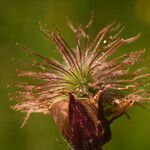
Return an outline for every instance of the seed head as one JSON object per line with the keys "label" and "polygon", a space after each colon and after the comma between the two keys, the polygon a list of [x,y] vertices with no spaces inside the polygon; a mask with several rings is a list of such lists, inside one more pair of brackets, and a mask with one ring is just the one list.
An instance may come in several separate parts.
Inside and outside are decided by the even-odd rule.
{"label": "seed head", "polygon": [[130,69],[139,59],[144,50],[137,51],[126,54],[110,59],[110,56],[120,48],[137,40],[140,36],[140,34],[126,39],[119,36],[124,28],[119,29],[118,25],[115,23],[110,24],[100,30],[94,39],[90,39],[88,32],[93,22],[93,15],[88,23],[85,27],[80,26],[75,27],[69,22],[70,27],[74,33],[76,46],[75,48],[71,48],[63,38],[59,31],[51,32],[40,24],[40,29],[47,38],[54,42],[63,59],[63,62],[57,62],[57,61],[43,56],[36,53],[30,49],[20,44],[20,47],[27,51],[30,56],[35,56],[44,61],[39,63],[32,62],[34,68],[38,68],[38,71],[20,71],[18,75],[21,77],[29,77],[36,79],[36,83],[32,84],[19,83],[17,86],[20,88],[16,97],[20,102],[13,106],[13,109],[28,113],[23,124],[23,126],[30,114],[34,112],[47,114],[52,116],[55,122],[59,128],[62,134],[65,138],[75,150],[101,150],[102,146],[110,140],[111,138],[110,124],[116,119],[124,114],[126,115],[129,108],[136,104],[141,105],[142,102],[149,101],[149,93],[143,89],[143,84],[145,86],[144,79],[149,77],[150,74],[143,74],[143,70],[140,68],[134,72],[131,72]]}

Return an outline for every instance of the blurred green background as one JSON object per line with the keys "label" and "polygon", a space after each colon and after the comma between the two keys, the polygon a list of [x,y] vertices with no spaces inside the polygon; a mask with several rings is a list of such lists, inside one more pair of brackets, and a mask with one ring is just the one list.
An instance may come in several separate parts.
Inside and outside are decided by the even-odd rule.
{"label": "blurred green background", "polygon": [[[57,128],[50,117],[39,114],[33,114],[24,128],[20,128],[24,115],[20,113],[10,110],[11,103],[7,95],[11,91],[15,90],[6,85],[10,85],[13,81],[17,81],[16,70],[21,64],[18,60],[26,60],[25,53],[14,44],[17,42],[23,42],[24,43],[41,54],[51,57],[58,57],[57,53],[53,51],[53,48],[47,39],[39,32],[38,22],[41,21],[51,29],[53,28],[55,23],[59,27],[66,39],[70,42],[71,33],[66,24],[66,17],[69,17],[71,21],[85,25],[90,17],[92,11],[95,11],[95,21],[91,32],[93,36],[99,29],[105,25],[114,21],[120,22],[121,24],[126,26],[125,33],[125,37],[141,32],[143,37],[135,43],[125,47],[124,52],[144,48],[148,49],[143,57],[143,59],[150,56],[150,0],[0,0],[0,75],[0,146],[0,150],[68,150],[67,146],[64,142]],[[113,134],[112,139],[104,148],[104,150],[150,150],[150,113],[140,108],[136,107],[130,110],[131,120],[127,120],[125,116],[114,122],[112,126],[112,132]],[[149,64],[149,60],[145,60],[145,65]]]}

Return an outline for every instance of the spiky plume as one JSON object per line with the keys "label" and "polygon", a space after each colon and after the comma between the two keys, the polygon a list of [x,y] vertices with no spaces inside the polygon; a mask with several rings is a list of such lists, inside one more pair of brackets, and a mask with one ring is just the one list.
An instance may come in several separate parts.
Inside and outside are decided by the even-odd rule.
{"label": "spiky plume", "polygon": [[[130,69],[139,59],[144,50],[141,50],[122,55],[110,60],[108,59],[121,47],[137,40],[140,36],[140,33],[127,39],[120,36],[124,28],[117,28],[119,27],[115,22],[107,26],[100,30],[94,39],[90,39],[88,32],[93,22],[93,15],[84,29],[82,26],[74,27],[70,22],[68,23],[75,35],[76,48],[71,48],[63,38],[61,34],[58,30],[55,32],[51,32],[40,24],[40,28],[45,36],[56,44],[57,48],[63,59],[62,63],[57,62],[57,61],[40,55],[28,48],[20,44],[20,47],[28,53],[37,57],[43,61],[42,65],[37,62],[35,66],[40,69],[40,65],[44,66],[44,70],[38,71],[20,71],[18,75],[21,77],[29,77],[37,79],[37,81],[34,85],[21,83],[17,85],[20,89],[16,98],[21,101],[12,108],[27,113],[24,124],[29,116],[29,114],[34,112],[47,114],[51,114],[65,137],[70,140],[67,131],[69,128],[64,125],[61,116],[55,115],[56,111],[54,109],[58,104],[59,112],[64,111],[66,116],[70,116],[72,119],[72,112],[68,112],[68,107],[73,111],[83,112],[84,116],[86,111],[82,108],[84,106],[86,110],[91,118],[95,118],[97,120],[97,115],[95,111],[100,110],[100,114],[104,114],[98,119],[100,122],[103,116],[105,121],[106,119],[108,124],[112,123],[117,118],[126,113],[129,108],[135,104],[140,104],[149,101],[149,92],[144,89],[144,79],[148,78],[150,74],[144,74],[141,69],[131,72]],[[81,106],[73,98],[69,98],[68,92],[75,96],[75,97],[83,106]],[[103,92],[103,97],[97,98],[99,92]],[[101,100],[102,105],[97,106],[97,103]],[[100,147],[106,142],[102,140]],[[77,106],[73,110],[73,103]],[[90,133],[96,137],[97,133]],[[81,44],[81,40],[84,40],[84,44]],[[91,120],[88,116],[86,120]],[[72,100],[74,102],[72,103],[68,105]],[[95,130],[94,125],[92,130]],[[79,111],[79,108],[83,109]]]}

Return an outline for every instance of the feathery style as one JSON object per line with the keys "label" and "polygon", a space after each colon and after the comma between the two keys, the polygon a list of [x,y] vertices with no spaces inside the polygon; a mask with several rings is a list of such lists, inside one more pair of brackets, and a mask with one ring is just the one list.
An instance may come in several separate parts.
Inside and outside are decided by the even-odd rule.
{"label": "feathery style", "polygon": [[150,100],[149,96],[149,92],[144,89],[144,79],[149,77],[150,74],[143,74],[143,70],[140,68],[133,72],[129,70],[139,59],[144,50],[137,51],[122,55],[116,58],[110,59],[110,56],[120,48],[137,40],[140,36],[140,34],[126,39],[121,37],[121,33],[124,28],[120,28],[115,22],[108,25],[98,32],[98,33],[94,39],[90,39],[88,32],[93,22],[93,14],[88,23],[84,28],[80,25],[75,28],[70,22],[68,23],[75,36],[76,48],[71,48],[65,41],[59,31],[51,32],[40,24],[40,29],[47,38],[54,42],[63,59],[61,63],[49,58],[43,56],[36,53],[30,49],[18,43],[29,55],[38,57],[43,62],[37,63],[33,62],[33,66],[39,69],[32,71],[20,71],[18,75],[21,77],[27,77],[36,79],[36,83],[32,84],[20,83],[16,86],[20,88],[15,98],[20,101],[12,108],[27,113],[26,117],[23,124],[24,125],[31,113],[42,113],[51,115],[56,123],[65,139],[68,141],[74,150],[102,150],[102,146],[111,139],[111,135],[110,124],[116,119],[124,114],[128,116],[127,112],[129,108],[136,104],[139,105]]}

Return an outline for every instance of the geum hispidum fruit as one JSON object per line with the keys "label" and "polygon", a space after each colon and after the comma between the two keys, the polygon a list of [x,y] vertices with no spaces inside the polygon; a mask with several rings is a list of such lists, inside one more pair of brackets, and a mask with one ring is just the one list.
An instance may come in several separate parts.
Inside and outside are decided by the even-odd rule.
{"label": "geum hispidum fruit", "polygon": [[24,123],[25,123],[31,113],[44,113],[52,116],[65,139],[66,139],[73,149],[78,150],[101,150],[103,145],[111,139],[111,135],[110,124],[116,119],[124,114],[128,116],[127,113],[128,109],[135,104],[141,105],[145,101],[149,101],[149,93],[143,86],[146,84],[144,79],[149,77],[150,74],[143,74],[143,70],[140,68],[134,72],[129,69],[138,61],[140,56],[145,51],[143,50],[137,51],[122,55],[118,57],[108,60],[112,54],[121,47],[138,39],[140,35],[139,34],[133,37],[125,39],[119,36],[124,28],[119,29],[115,22],[101,29],[94,39],[90,39],[88,32],[93,21],[93,16],[84,28],[80,25],[75,28],[70,22],[69,25],[74,33],[76,46],[75,48],[71,48],[65,41],[59,31],[51,32],[40,24],[40,28],[46,37],[51,40],[56,44],[58,50],[62,56],[64,61],[60,62],[40,55],[31,50],[23,45],[19,44],[22,48],[26,50],[30,57],[36,56],[44,62],[36,63],[33,61],[32,67],[37,68],[37,71],[21,71],[17,74],[21,77],[30,77],[38,80],[34,84],[28,83],[20,83],[16,85],[20,88],[19,89],[15,98],[21,101],[12,108],[27,113]]}

